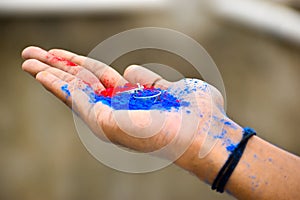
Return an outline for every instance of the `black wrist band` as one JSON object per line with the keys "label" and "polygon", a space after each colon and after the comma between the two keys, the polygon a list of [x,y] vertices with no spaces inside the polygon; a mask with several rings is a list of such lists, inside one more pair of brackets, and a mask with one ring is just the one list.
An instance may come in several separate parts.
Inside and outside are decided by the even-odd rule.
{"label": "black wrist band", "polygon": [[212,185],[211,189],[221,193],[223,193],[226,184],[234,170],[243,154],[245,148],[248,141],[251,136],[256,135],[256,133],[252,128],[246,127],[245,127],[243,131],[243,137],[241,141],[233,151],[230,155],[226,162],[219,172]]}

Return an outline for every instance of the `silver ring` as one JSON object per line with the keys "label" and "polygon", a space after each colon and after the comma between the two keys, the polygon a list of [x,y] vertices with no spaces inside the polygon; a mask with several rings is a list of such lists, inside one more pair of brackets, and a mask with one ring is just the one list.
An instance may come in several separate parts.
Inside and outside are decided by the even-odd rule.
{"label": "silver ring", "polygon": [[143,100],[155,98],[155,99],[154,103],[156,101],[159,96],[160,96],[162,92],[160,91],[157,92],[159,93],[149,96],[138,96],[135,94],[132,95],[132,97],[136,99]]}

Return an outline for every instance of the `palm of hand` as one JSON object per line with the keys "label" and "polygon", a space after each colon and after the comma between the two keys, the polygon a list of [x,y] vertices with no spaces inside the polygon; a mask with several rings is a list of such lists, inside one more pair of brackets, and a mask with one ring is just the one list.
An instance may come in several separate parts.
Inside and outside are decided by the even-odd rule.
{"label": "palm of hand", "polygon": [[[166,81],[156,74],[143,68],[135,66],[130,67],[124,72],[124,77],[108,66],[97,61],[62,50],[54,50],[47,52],[41,49],[34,47],[29,47],[23,51],[23,56],[26,60],[23,64],[23,69],[33,75],[48,90],[74,110],[84,121],[97,136],[104,140],[108,138],[112,142],[123,145],[127,147],[141,151],[154,151],[172,143],[174,147],[166,148],[166,151],[171,151],[173,155],[177,155],[177,151],[182,153],[182,148],[186,148],[196,139],[203,140],[203,135],[197,133],[205,132],[205,126],[209,126],[207,123],[212,116],[221,118],[225,116],[222,112],[222,97],[217,90],[205,83],[199,80],[190,79],[172,83]],[[155,87],[159,87],[170,92],[183,102],[189,102],[189,105],[181,105],[178,109],[164,110],[114,110],[108,105],[100,101],[96,102],[91,102],[91,95],[108,88],[121,86],[128,82],[135,84],[139,83],[147,85],[151,85],[155,83]]]}

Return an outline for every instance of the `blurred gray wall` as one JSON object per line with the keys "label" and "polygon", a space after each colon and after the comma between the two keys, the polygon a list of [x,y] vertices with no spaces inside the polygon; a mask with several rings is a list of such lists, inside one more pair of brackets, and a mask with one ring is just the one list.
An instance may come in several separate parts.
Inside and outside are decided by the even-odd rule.
{"label": "blurred gray wall", "polygon": [[[175,166],[171,166],[157,172],[139,175],[121,173],[106,167],[95,160],[85,149],[81,143],[75,129],[71,112],[60,102],[47,92],[31,77],[20,70],[22,61],[20,54],[23,48],[29,45],[37,45],[47,49],[54,48],[62,48],[86,55],[101,41],[112,35],[131,28],[147,26],[156,26],[174,29],[189,35],[203,45],[216,63],[223,77],[227,93],[228,115],[243,126],[250,126],[256,129],[259,135],[272,143],[296,154],[300,153],[298,134],[299,134],[300,110],[299,102],[300,94],[300,51],[298,47],[261,32],[254,31],[222,20],[209,17],[200,13],[189,16],[186,9],[186,16],[167,14],[163,12],[139,12],[106,14],[55,16],[0,16],[0,72],[1,76],[0,83],[1,92],[0,105],[0,199],[20,199],[24,200],[39,199],[105,199],[109,200],[118,199],[163,199],[234,199],[227,194],[221,195],[211,191],[208,185],[201,182],[195,177]],[[145,52],[141,54],[132,54],[115,62],[113,65],[122,69],[132,63],[152,60]],[[171,65],[182,66],[188,63],[182,60],[162,54],[157,61]],[[185,68],[180,71],[189,77],[198,76]]]}

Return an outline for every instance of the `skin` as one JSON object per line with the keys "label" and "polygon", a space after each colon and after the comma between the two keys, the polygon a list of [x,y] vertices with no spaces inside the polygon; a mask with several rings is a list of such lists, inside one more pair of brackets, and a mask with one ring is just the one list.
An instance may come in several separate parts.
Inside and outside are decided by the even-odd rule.
{"label": "skin", "polygon": [[[192,96],[187,95],[182,98],[188,101],[194,98],[195,104],[181,110],[183,112],[173,111],[158,112],[153,110],[149,111],[142,110],[116,111],[110,107],[99,102],[95,104],[90,103],[87,94],[81,91],[88,83],[94,91],[100,91],[106,88],[121,86],[128,82],[157,87],[164,89],[180,86],[182,82],[172,83],[163,79],[158,75],[140,66],[133,65],[128,67],[122,76],[112,68],[98,61],[63,50],[55,49],[47,51],[37,47],[28,47],[22,52],[22,56],[25,60],[21,68],[36,78],[44,87],[77,113],[99,138],[143,152],[151,152],[167,145],[172,139],[176,138],[176,145],[163,154],[156,155],[169,159],[177,158],[174,163],[195,175],[200,179],[211,184],[226,161],[230,153],[226,149],[225,141],[229,139],[235,144],[241,140],[243,132],[242,128],[226,116],[223,111],[223,99],[220,93],[214,87],[210,86],[208,91],[197,90]],[[252,136],[249,141],[239,163],[230,178],[225,188],[228,192],[239,199],[297,199],[300,195],[300,173],[299,169],[300,163],[299,157],[289,153],[263,140],[256,136]],[[231,126],[222,126],[220,130],[226,130],[226,135],[219,139],[207,155],[202,158],[198,157],[207,133],[204,128],[206,122],[210,122],[212,114],[231,123],[235,128]],[[150,122],[150,111],[158,121],[164,121],[163,125]],[[67,84],[70,96],[66,95],[60,88]],[[180,146],[189,144],[184,153],[179,155]],[[200,87],[204,82],[196,79],[196,85]],[[154,130],[160,130],[154,135],[148,135]],[[195,114],[201,109],[202,118]],[[190,109],[192,114],[187,114],[184,109]],[[191,89],[195,86],[187,84],[187,88]],[[69,61],[77,65],[71,67]],[[130,117],[130,122],[126,116],[125,111]],[[57,61],[56,56],[64,60]],[[183,119],[188,119],[186,123],[182,123]]]}

